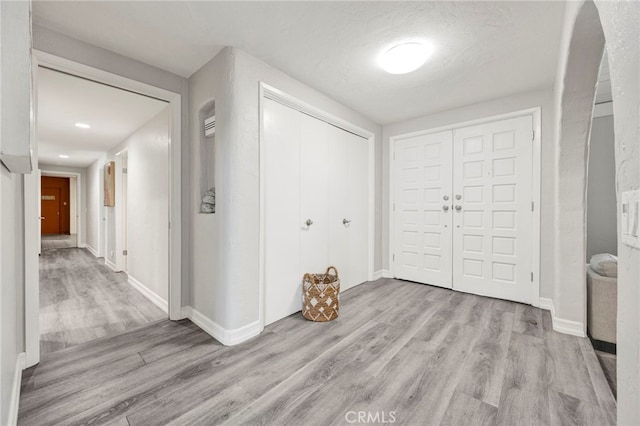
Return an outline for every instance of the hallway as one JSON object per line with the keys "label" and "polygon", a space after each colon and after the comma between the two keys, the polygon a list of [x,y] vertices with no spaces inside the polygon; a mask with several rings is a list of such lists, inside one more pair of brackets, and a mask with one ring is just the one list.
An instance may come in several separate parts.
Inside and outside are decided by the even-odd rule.
{"label": "hallway", "polygon": [[155,321],[166,319],[166,314],[153,304],[127,282],[127,275],[123,273],[115,273],[103,264],[103,260],[94,257],[85,249],[69,248],[43,251],[40,260],[40,326],[41,338],[40,347],[42,356],[62,349],[99,338],[124,332]]}

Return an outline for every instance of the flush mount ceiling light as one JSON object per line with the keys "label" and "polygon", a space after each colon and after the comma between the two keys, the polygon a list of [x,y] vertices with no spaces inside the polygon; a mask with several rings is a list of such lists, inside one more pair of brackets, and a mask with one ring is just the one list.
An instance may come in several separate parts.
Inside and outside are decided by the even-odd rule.
{"label": "flush mount ceiling light", "polygon": [[75,123],[75,126],[79,128],[85,129],[89,129],[91,126],[87,124],[83,123]]}
{"label": "flush mount ceiling light", "polygon": [[68,159],[69,157],[68,155],[61,154],[60,153],[59,158],[65,159]]}
{"label": "flush mount ceiling light", "polygon": [[406,42],[394,46],[383,53],[379,58],[379,64],[384,70],[392,74],[403,74],[411,72],[421,67],[431,55],[433,52],[433,47],[429,44],[421,42]]}

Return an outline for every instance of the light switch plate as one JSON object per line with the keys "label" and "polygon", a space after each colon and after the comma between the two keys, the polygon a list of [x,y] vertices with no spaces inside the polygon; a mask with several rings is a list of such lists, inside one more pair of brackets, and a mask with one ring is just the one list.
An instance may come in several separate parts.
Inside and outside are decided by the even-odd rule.
{"label": "light switch plate", "polygon": [[622,209],[620,226],[621,224],[622,242],[625,244],[640,249],[640,190],[636,190],[632,191],[627,191],[622,193]]}

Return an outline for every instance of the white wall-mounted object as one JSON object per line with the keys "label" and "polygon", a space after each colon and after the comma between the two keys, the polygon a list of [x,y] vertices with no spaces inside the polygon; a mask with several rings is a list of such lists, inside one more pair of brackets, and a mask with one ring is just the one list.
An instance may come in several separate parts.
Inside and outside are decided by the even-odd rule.
{"label": "white wall-mounted object", "polygon": [[204,120],[204,126],[205,136],[209,137],[215,135],[215,130],[216,122],[215,115],[212,116]]}
{"label": "white wall-mounted object", "polygon": [[33,169],[32,155],[34,155],[31,136],[32,130],[31,120],[35,103],[33,100],[32,63],[31,2],[4,2],[0,3],[0,39],[1,47],[0,64],[3,70],[0,75],[2,92],[0,112],[0,160],[12,173],[30,173]]}
{"label": "white wall-mounted object", "polygon": [[635,190],[631,191],[622,192],[621,225],[622,242],[629,246],[640,249],[640,190]]}

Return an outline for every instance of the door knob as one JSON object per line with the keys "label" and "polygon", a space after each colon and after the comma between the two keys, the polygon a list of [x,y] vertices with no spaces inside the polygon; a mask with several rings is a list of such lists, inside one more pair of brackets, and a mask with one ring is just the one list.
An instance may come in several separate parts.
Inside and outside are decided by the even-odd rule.
{"label": "door knob", "polygon": [[460,211],[462,208],[462,206],[460,205],[456,205],[455,207],[456,211]]}
{"label": "door knob", "polygon": [[449,196],[448,195],[444,195],[443,198],[443,200],[447,201],[448,199],[449,201]]}
{"label": "door knob", "polygon": [[350,221],[352,220],[343,219],[342,223],[344,224],[342,225],[346,225],[352,222]]}
{"label": "door knob", "polygon": [[311,226],[313,223],[314,222],[310,219],[307,219],[305,223],[307,226]]}
{"label": "door knob", "polygon": [[456,200],[459,200],[463,197],[459,194],[456,194],[455,197]]}
{"label": "door knob", "polygon": [[40,220],[45,220],[45,218],[46,217],[42,216],[41,215]]}
{"label": "door knob", "polygon": [[443,205],[442,208],[445,212],[449,210],[449,205]]}

